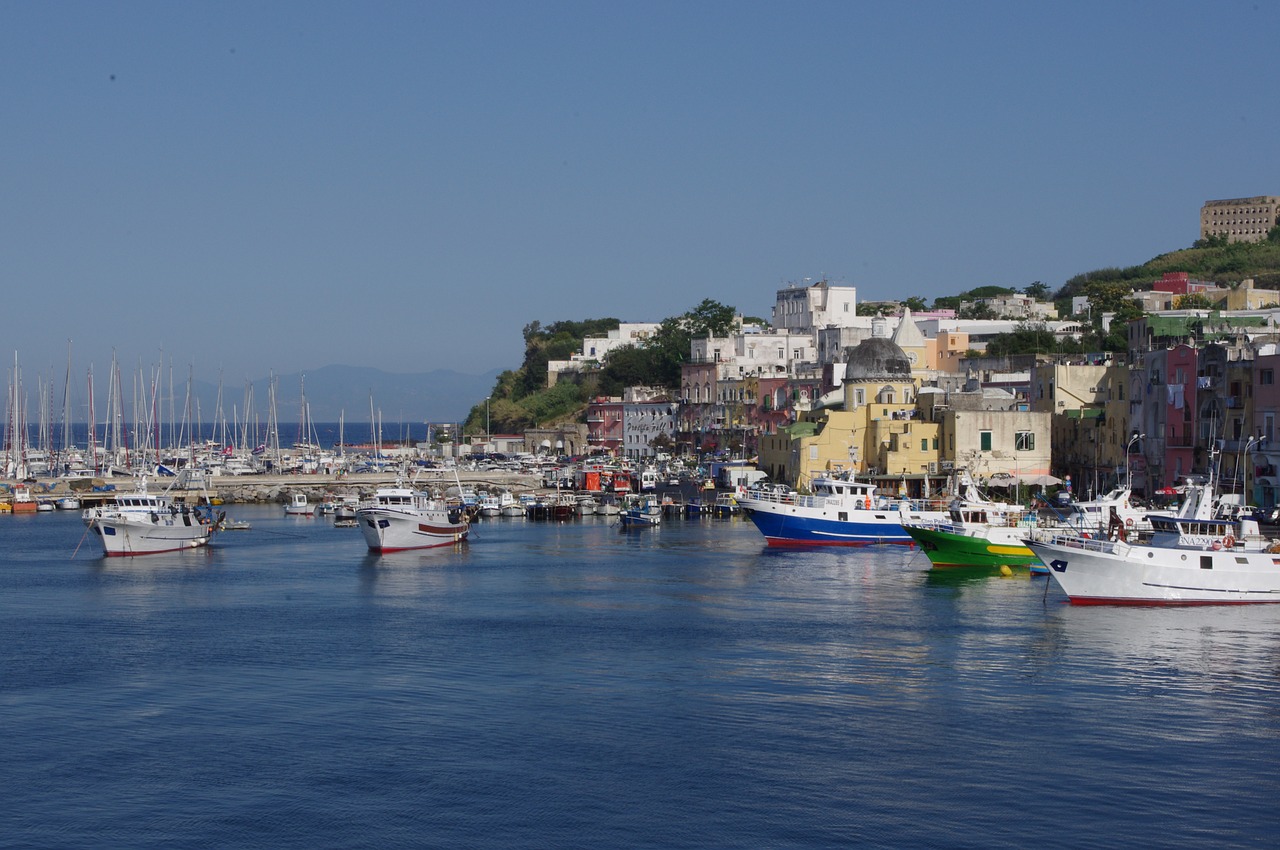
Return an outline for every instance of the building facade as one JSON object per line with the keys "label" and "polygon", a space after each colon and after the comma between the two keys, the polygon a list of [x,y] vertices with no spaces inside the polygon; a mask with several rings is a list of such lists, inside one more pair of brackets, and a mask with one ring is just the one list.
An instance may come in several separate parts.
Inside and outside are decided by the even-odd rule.
{"label": "building facade", "polygon": [[1202,239],[1217,236],[1225,236],[1229,242],[1259,242],[1264,240],[1271,229],[1280,223],[1280,196],[1257,196],[1256,197],[1207,201],[1202,207],[1200,217],[1200,234]]}

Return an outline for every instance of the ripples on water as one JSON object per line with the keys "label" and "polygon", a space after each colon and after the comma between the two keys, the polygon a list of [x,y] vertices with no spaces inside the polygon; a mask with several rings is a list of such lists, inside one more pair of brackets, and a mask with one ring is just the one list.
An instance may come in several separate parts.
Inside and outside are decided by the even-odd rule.
{"label": "ripples on water", "polygon": [[702,521],[623,533],[602,517],[561,525],[487,521],[469,546],[375,558],[366,554],[358,532],[261,508],[237,508],[255,530],[224,534],[217,549],[136,559],[100,559],[91,539],[71,558],[83,530],[75,516],[0,517],[0,711],[6,751],[0,766],[0,846],[175,847],[780,847],[1275,846],[1279,609],[1267,607],[1166,610],[1071,608],[1042,580],[934,573],[911,551],[767,551],[749,522]]}

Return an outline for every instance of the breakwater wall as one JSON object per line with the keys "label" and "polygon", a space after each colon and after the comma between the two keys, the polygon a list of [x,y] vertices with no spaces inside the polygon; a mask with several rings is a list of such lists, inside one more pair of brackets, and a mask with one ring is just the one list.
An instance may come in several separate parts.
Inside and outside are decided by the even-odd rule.
{"label": "breakwater wall", "polygon": [[[397,478],[394,474],[362,473],[338,475],[312,474],[234,476],[217,476],[208,479],[207,490],[211,498],[217,498],[226,504],[285,503],[296,493],[304,493],[310,501],[347,496],[369,497],[380,487],[395,485]],[[457,478],[451,471],[427,470],[411,486],[443,493],[448,487],[460,485],[476,490],[507,490],[516,495],[539,491],[542,483],[539,476],[495,471],[458,473]],[[74,494],[86,503],[109,498],[115,493],[102,490],[107,485],[113,485],[117,493],[137,489],[137,479],[116,476],[111,478],[77,479],[39,479],[32,487],[35,496],[51,498]],[[175,481],[171,477],[146,476],[148,492],[161,493]],[[174,491],[173,496],[193,501],[202,494],[197,490]],[[3,499],[17,481],[0,481]]]}

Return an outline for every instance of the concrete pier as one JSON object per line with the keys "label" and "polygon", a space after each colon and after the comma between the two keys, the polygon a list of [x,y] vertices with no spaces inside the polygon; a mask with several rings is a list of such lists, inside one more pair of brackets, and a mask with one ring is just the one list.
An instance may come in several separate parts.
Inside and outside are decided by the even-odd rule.
{"label": "concrete pier", "polygon": [[[285,502],[293,493],[303,493],[312,501],[349,495],[370,496],[380,487],[393,485],[398,478],[394,473],[362,473],[358,474],[302,474],[219,476],[206,479],[209,496],[227,504]],[[501,471],[458,472],[456,479],[453,470],[424,470],[412,484],[417,488],[443,492],[447,488],[458,484],[476,490],[507,490],[518,496],[541,489],[541,479],[535,475]],[[118,492],[127,492],[136,489],[138,479],[118,476],[110,478],[40,479],[30,487],[38,499],[53,499],[74,494],[85,508],[110,499]],[[176,481],[173,477],[147,476],[148,493],[162,493]],[[193,500],[200,495],[200,490],[180,491],[175,489],[172,494]],[[1,481],[7,493],[19,481]],[[114,484],[114,492],[93,488]],[[7,501],[7,495],[0,495],[0,500]]]}

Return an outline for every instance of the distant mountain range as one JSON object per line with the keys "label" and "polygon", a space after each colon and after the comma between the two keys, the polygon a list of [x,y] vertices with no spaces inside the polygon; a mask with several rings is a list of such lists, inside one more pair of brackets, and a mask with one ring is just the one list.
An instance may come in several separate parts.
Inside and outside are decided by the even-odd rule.
{"label": "distant mountain range", "polygon": [[[445,370],[402,374],[386,372],[375,368],[331,365],[301,373],[276,375],[276,408],[279,422],[296,422],[300,419],[303,387],[312,422],[336,422],[343,413],[348,422],[368,422],[371,408],[380,412],[382,423],[462,422],[473,406],[489,395],[502,369],[474,375]],[[218,385],[196,380],[194,389],[200,405],[200,418],[207,423],[213,421],[217,405]],[[233,409],[243,418],[246,386],[224,384],[222,390],[222,410],[227,422],[233,419]],[[268,377],[253,381],[252,418],[265,423],[270,399]],[[181,388],[175,388],[179,406],[186,391]]]}

